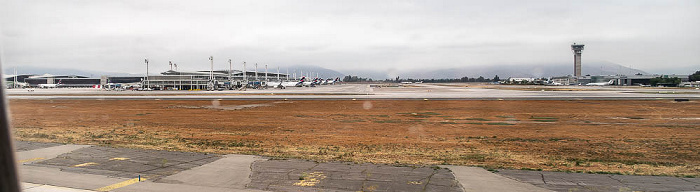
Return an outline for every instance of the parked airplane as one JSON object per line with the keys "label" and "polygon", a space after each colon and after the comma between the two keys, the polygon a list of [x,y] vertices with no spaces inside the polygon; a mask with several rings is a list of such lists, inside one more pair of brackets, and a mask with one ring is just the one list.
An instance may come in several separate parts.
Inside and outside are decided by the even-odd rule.
{"label": "parked airplane", "polygon": [[58,80],[60,81],[56,84],[38,84],[39,88],[56,88],[62,85],[61,80]]}
{"label": "parked airplane", "polygon": [[287,87],[301,87],[305,79],[305,77],[301,77],[303,78],[298,81],[294,81],[278,82],[267,82],[265,86],[270,87],[284,89]]}
{"label": "parked airplane", "polygon": [[314,82],[310,81],[306,81],[306,77],[304,76],[303,75],[300,81],[301,81],[301,86],[304,87],[311,87],[315,86]]}
{"label": "parked airplane", "polygon": [[585,85],[587,86],[603,86],[612,85],[614,82],[614,80],[611,80],[607,82],[597,83],[589,83]]}

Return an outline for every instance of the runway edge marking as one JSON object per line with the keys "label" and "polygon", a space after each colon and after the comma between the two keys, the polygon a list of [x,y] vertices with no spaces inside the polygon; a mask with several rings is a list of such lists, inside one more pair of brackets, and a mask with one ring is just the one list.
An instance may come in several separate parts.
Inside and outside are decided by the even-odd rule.
{"label": "runway edge marking", "polygon": [[145,181],[147,179],[143,178],[133,178],[135,179],[131,179],[121,182],[107,186],[96,189],[96,191],[111,191],[120,188],[137,183],[141,181]]}

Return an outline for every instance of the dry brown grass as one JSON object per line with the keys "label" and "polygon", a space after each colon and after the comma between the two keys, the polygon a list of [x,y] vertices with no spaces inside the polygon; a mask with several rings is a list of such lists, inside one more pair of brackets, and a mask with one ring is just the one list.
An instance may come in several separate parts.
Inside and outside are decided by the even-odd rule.
{"label": "dry brown grass", "polygon": [[[263,101],[240,101],[68,100],[10,100],[15,136],[18,140],[105,145],[119,147],[204,152],[253,154],[284,158],[300,158],[324,161],[344,161],[401,164],[453,164],[503,168],[652,175],[697,176],[700,172],[700,106],[695,102],[649,101],[297,101],[285,102]],[[232,105],[268,104],[260,107],[237,110]]]}

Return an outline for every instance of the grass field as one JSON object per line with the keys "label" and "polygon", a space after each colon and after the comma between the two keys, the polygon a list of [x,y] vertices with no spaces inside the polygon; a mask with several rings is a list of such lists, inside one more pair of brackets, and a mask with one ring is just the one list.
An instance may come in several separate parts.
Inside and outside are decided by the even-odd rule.
{"label": "grass field", "polygon": [[15,139],[29,141],[73,143],[135,148],[219,153],[236,153],[262,155],[278,158],[299,158],[323,161],[345,161],[382,163],[402,165],[425,164],[448,164],[520,169],[646,175],[700,176],[700,106],[697,102],[649,101],[360,101],[217,101],[115,100],[10,100]]}

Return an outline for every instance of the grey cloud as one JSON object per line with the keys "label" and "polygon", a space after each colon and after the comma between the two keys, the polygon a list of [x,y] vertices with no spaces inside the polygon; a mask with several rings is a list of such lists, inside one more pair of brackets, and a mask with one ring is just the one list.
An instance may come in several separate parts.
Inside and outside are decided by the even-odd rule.
{"label": "grey cloud", "polygon": [[71,0],[65,1],[35,0],[31,1],[8,0],[0,2],[3,57],[5,66],[44,66],[138,73],[143,69],[143,57],[149,57],[154,63],[153,70],[166,70],[169,59],[180,64],[185,69],[195,70],[206,68],[207,57],[214,54],[218,66],[225,66],[225,58],[233,58],[234,62],[265,63],[274,66],[317,65],[336,70],[373,69],[391,71],[426,68],[447,68],[475,65],[489,65],[505,63],[559,63],[568,65],[572,60],[568,45],[573,42],[586,43],[583,60],[607,60],[653,72],[662,63],[672,63],[679,69],[674,73],[688,73],[682,70],[699,66],[700,58],[693,56],[700,51],[700,24],[700,2],[692,0],[666,1],[523,1],[510,0],[481,2],[475,1],[195,1],[118,0],[112,1]]}

